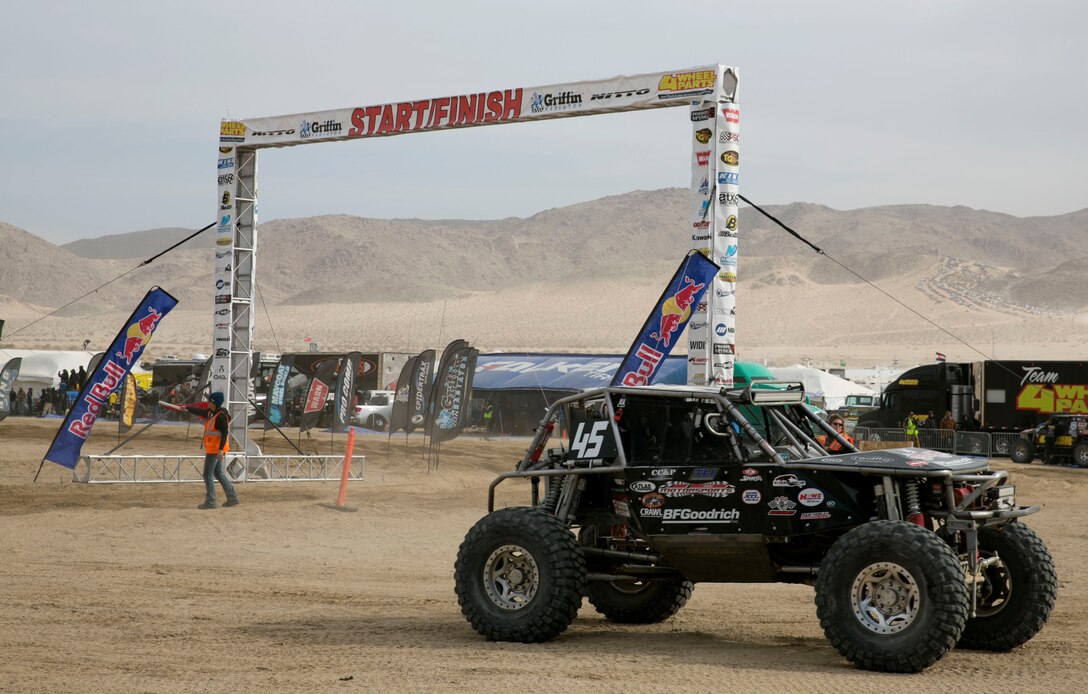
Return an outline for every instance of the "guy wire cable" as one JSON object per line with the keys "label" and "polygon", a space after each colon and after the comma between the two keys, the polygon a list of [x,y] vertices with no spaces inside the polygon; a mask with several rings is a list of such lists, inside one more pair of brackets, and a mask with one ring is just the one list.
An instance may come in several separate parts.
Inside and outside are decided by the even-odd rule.
{"label": "guy wire cable", "polygon": [[254,284],[257,294],[265,313],[269,324],[269,328],[272,333],[273,339],[277,346],[277,352],[282,355],[282,350],[279,342],[278,341],[278,337],[275,332],[271,317],[267,308],[267,305],[263,297],[263,293],[260,289],[256,278],[254,278]]}
{"label": "guy wire cable", "polygon": [[217,222],[212,222],[161,252],[145,260],[138,265],[91,290],[53,311],[42,316],[38,319],[11,332],[9,336],[14,335],[57,313],[114,282],[151,263],[160,257],[173,250],[217,224]]}
{"label": "guy wire cable", "polygon": [[867,279],[817,246],[806,239],[797,232],[778,219],[742,195],[738,195],[740,199],[790,234],[811,248],[818,254],[824,256],[844,270],[856,277],[894,302],[964,345],[984,358],[997,364],[1011,375],[1020,376],[1000,362],[949,330],[932,320]]}

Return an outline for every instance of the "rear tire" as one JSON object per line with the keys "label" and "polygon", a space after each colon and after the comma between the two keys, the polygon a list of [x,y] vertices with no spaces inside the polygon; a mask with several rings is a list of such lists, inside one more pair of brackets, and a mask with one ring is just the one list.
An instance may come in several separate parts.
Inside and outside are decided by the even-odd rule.
{"label": "rear tire", "polygon": [[853,529],[835,543],[822,561],[816,585],[816,606],[821,625],[832,646],[844,657],[862,669],[887,672],[918,672],[933,664],[954,647],[963,632],[969,614],[969,598],[958,557],[948,545],[933,533],[918,526],[900,521],[874,521]]}
{"label": "rear tire", "polygon": [[381,415],[374,415],[372,421],[372,427],[374,430],[384,432],[387,427],[387,422],[385,418]]}
{"label": "rear tire", "polygon": [[693,584],[685,579],[663,579],[636,583],[604,582],[591,582],[588,587],[588,599],[595,609],[607,619],[613,622],[631,624],[650,624],[662,622],[674,615],[683,607],[691,596],[693,591]]}
{"label": "rear tire", "polygon": [[455,590],[462,613],[476,631],[490,640],[530,643],[548,641],[564,631],[574,618],[581,604],[586,582],[585,561],[580,548],[568,527],[554,516],[537,508],[516,507],[499,510],[484,517],[469,531],[459,549],[455,567]]}
{"label": "rear tire", "polygon": [[1088,468],[1088,441],[1083,441],[1075,445],[1072,452],[1073,460],[1077,466],[1083,468]]}
{"label": "rear tire", "polygon": [[1036,454],[1035,447],[1032,442],[1023,438],[1021,438],[1014,441],[1010,447],[1010,458],[1013,462],[1022,464],[1031,462],[1034,458]]}
{"label": "rear tire", "polygon": [[999,651],[1008,651],[1026,642],[1039,632],[1047,620],[1055,602],[1057,582],[1053,562],[1045,545],[1030,528],[1020,522],[1011,522],[999,528],[984,528],[979,531],[978,540],[984,557],[996,553],[1002,561],[984,570],[985,583],[980,587],[976,616],[968,621],[959,645],[965,648]]}

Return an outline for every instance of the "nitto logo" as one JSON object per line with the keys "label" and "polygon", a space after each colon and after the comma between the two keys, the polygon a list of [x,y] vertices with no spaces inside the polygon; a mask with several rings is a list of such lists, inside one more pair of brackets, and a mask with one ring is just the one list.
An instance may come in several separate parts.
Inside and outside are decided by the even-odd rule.
{"label": "nitto logo", "polygon": [[620,91],[601,93],[592,95],[590,100],[604,100],[617,98],[629,98],[635,96],[640,96],[647,95],[651,91],[647,88],[636,90]]}
{"label": "nitto logo", "polygon": [[290,129],[277,130],[265,131],[256,131],[251,134],[254,136],[266,136],[270,137],[288,135],[295,134],[295,129]]}

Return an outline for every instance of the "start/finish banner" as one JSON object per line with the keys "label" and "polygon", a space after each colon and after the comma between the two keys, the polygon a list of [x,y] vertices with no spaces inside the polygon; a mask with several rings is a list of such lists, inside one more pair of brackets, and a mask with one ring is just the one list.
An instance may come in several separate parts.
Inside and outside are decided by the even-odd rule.
{"label": "start/finish banner", "polygon": [[229,147],[272,147],[296,145],[310,142],[386,136],[451,128],[469,127],[622,111],[687,105],[720,93],[735,100],[738,80],[736,68],[712,65],[657,73],[615,77],[610,79],[529,87],[517,87],[466,94],[379,104],[362,103],[341,109],[221,122],[220,142]]}

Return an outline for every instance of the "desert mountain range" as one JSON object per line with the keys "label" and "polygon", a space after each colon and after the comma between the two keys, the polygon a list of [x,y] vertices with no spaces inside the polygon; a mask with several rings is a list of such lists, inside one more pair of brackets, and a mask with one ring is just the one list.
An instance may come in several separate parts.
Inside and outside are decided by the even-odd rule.
{"label": "desert mountain range", "polygon": [[[541,212],[530,217],[495,220],[372,219],[341,215],[275,220],[260,223],[257,268],[259,294],[255,346],[268,350],[298,351],[309,336],[325,349],[415,350],[465,336],[484,350],[624,351],[689,244],[687,189],[631,192]],[[965,361],[982,358],[976,350],[1006,358],[1084,358],[1088,326],[1088,295],[1083,268],[1088,264],[1088,209],[1059,216],[1021,218],[963,207],[900,205],[842,211],[815,204],[798,203],[764,208],[827,253],[822,257],[751,208],[741,209],[737,344],[742,357],[780,363],[809,359],[815,362],[930,361],[934,350]],[[146,289],[157,283],[181,301],[157,333],[149,352],[208,352],[214,272],[212,229],[145,267],[139,263],[186,237],[192,229],[154,229],[81,240],[58,247],[19,228],[0,223],[0,243],[11,266],[0,277],[0,318],[8,318],[4,347],[77,349],[83,338],[105,345]],[[128,275],[25,330],[19,328],[127,271]],[[920,317],[842,269],[830,256],[924,316]]]}

